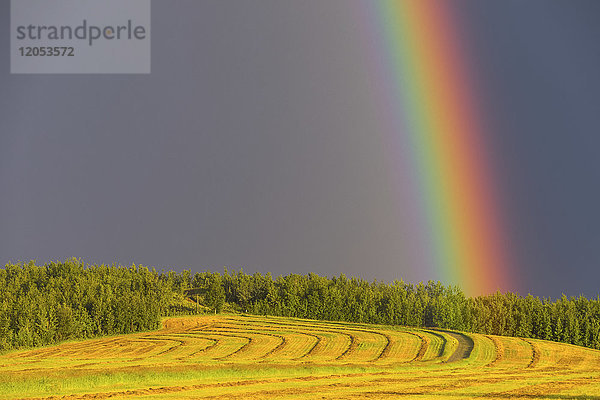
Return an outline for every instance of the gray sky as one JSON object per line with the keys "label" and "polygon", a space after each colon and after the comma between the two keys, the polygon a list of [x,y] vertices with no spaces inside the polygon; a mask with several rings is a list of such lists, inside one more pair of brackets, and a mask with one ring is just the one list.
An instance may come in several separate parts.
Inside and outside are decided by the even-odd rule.
{"label": "gray sky", "polygon": [[[9,1],[0,1],[0,54],[0,131],[0,262],[36,259],[39,263],[76,256],[90,263],[136,263],[163,268],[221,271],[223,266],[278,274],[315,272],[325,275],[357,275],[367,279],[415,281],[433,279],[409,257],[401,207],[394,194],[397,175],[385,157],[386,134],[378,131],[376,105],[369,95],[369,65],[357,1],[153,1],[152,6],[152,73],[148,75],[10,75],[9,70]],[[457,1],[458,13],[471,40],[469,46],[476,56],[479,85],[485,88],[485,110],[495,110],[489,117],[495,155],[502,165],[501,181],[510,215],[507,225],[519,261],[523,292],[552,297],[562,294],[597,296],[600,273],[600,159],[597,154],[600,143],[600,1]]]}

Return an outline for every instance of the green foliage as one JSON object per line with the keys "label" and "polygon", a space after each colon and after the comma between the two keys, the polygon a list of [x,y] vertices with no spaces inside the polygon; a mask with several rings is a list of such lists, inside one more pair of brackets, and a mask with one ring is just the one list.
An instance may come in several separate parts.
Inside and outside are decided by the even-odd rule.
{"label": "green foliage", "polygon": [[74,259],[38,267],[34,263],[9,265],[0,270],[0,350],[44,345],[74,338],[87,338],[101,335],[127,333],[158,328],[161,316],[235,310],[244,312],[303,318],[422,327],[434,327],[491,334],[527,337],[559,341],[600,349],[600,298],[595,299],[562,297],[554,302],[529,295],[524,298],[512,293],[497,293],[487,296],[468,299],[458,287],[447,287],[438,282],[414,285],[398,281],[387,284],[342,276],[329,278],[315,274],[279,276],[275,279],[269,274],[246,275],[243,271],[218,273],[206,272],[191,274],[190,271],[158,273],[145,267],[85,266],[81,261]]}
{"label": "green foliage", "polygon": [[446,287],[438,282],[421,283],[414,285],[396,281],[391,284],[371,282],[344,276],[328,278],[311,273],[303,276],[294,274],[272,278],[270,274],[262,275],[258,273],[247,275],[241,271],[230,274],[226,269],[224,274],[205,272],[193,275],[189,286],[199,288],[205,293],[203,303],[214,309],[214,294],[216,281],[221,283],[226,302],[237,305],[238,310],[252,313],[315,319],[335,320],[353,322],[444,328],[490,334],[535,338],[559,341],[600,349],[600,299],[572,298],[563,297],[555,302],[530,295],[522,297],[513,293],[500,293],[468,299],[458,287]]}
{"label": "green foliage", "polygon": [[10,264],[0,271],[0,350],[44,345],[75,338],[87,338],[101,335],[127,333],[158,328],[161,316],[168,314],[174,293],[182,286],[170,281],[168,277],[143,267],[92,266],[85,268],[81,261],[72,259],[61,263],[53,263],[43,266],[37,266],[32,262],[25,264]]}

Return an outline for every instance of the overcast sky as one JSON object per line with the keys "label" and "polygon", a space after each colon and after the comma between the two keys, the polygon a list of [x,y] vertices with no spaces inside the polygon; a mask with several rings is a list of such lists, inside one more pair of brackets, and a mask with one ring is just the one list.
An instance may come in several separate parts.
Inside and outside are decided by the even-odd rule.
{"label": "overcast sky", "polygon": [[[76,256],[89,263],[137,263],[162,268],[222,271],[223,266],[272,274],[316,272],[323,275],[356,275],[367,279],[416,281],[434,279],[406,257],[399,200],[393,194],[396,173],[385,160],[385,135],[378,130],[376,103],[367,94],[369,70],[359,3],[353,0],[253,1],[192,0],[152,1],[152,73],[148,75],[10,75],[9,51],[9,1],[0,0],[0,12],[0,126],[0,263],[35,260],[39,263]],[[454,1],[476,65],[478,84],[483,87],[493,143],[509,213],[506,225],[519,263],[522,292],[555,297],[561,294],[597,296],[600,266],[600,1],[472,1]]]}

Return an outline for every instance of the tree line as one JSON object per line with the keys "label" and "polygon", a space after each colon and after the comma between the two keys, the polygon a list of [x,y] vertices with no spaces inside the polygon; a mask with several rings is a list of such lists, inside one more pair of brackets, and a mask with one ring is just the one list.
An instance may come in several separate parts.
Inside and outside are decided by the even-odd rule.
{"label": "tree line", "polygon": [[151,270],[142,266],[86,266],[79,259],[37,266],[32,262],[27,264],[10,264],[0,271],[0,350],[44,345],[74,338],[83,338],[156,329],[162,316],[222,311],[224,307],[247,313],[315,319],[421,327],[434,327],[490,334],[546,339],[600,349],[600,298],[562,297],[555,301],[510,293],[500,293],[473,298],[468,297],[457,287],[434,282],[412,284],[397,280],[389,284],[343,276],[328,278],[312,273],[305,275],[293,274],[274,278],[269,274],[246,274],[242,271],[202,272],[193,274],[187,270],[180,273]]}
{"label": "tree line", "polygon": [[132,267],[96,265],[87,267],[80,260],[72,259],[67,261],[38,266],[31,262],[27,264],[9,264],[0,270],[0,350],[46,345],[73,338],[85,338],[155,329],[159,327],[161,316],[189,312],[190,308],[185,304],[180,288],[180,276],[174,273],[158,273],[145,267]]}
{"label": "tree line", "polygon": [[205,304],[219,311],[224,303],[234,303],[239,311],[259,314],[328,320],[420,327],[433,327],[488,334],[523,337],[550,340],[600,349],[600,298],[590,299],[582,296],[567,298],[564,294],[559,300],[543,299],[529,295],[524,297],[509,292],[469,298],[456,286],[445,286],[438,282],[419,283],[415,285],[398,280],[388,284],[381,282],[372,282],[343,276],[328,278],[316,274],[280,276],[274,279],[270,274],[263,275],[259,273],[248,275],[241,271],[230,273],[226,269],[224,274],[209,272],[197,273],[183,284],[203,288],[207,294]]}

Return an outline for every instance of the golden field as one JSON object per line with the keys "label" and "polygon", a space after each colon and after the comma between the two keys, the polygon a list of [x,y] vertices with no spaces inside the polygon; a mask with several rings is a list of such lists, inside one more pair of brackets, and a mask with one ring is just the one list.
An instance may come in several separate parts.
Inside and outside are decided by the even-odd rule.
{"label": "golden field", "polygon": [[364,399],[600,399],[600,351],[564,344],[537,340],[435,330],[241,315],[218,315],[171,318],[164,320],[162,330],[73,342],[31,350],[13,351],[0,356],[0,399],[280,399]]}

